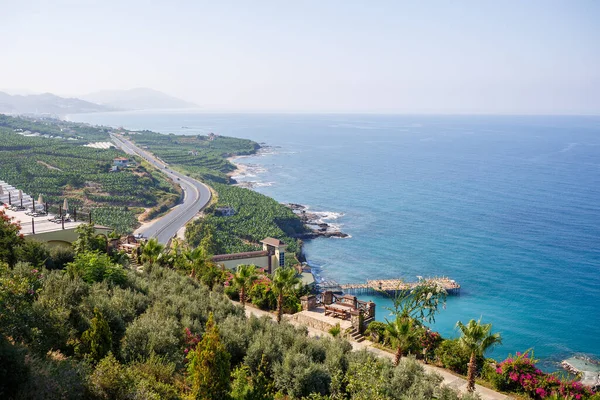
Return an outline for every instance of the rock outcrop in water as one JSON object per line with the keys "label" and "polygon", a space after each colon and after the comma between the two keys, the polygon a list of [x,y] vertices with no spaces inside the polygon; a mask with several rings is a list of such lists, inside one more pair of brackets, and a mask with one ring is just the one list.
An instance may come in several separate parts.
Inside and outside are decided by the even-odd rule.
{"label": "rock outcrop in water", "polygon": [[283,203],[293,211],[310,230],[310,231],[295,236],[300,239],[314,239],[320,237],[328,237],[347,238],[349,235],[340,231],[338,228],[328,223],[323,221],[324,216],[314,212],[308,212],[306,206],[294,203]]}

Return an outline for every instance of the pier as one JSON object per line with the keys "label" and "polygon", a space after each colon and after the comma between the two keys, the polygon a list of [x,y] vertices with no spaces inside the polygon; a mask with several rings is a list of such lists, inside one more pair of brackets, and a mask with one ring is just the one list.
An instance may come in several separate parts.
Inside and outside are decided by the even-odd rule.
{"label": "pier", "polygon": [[319,286],[319,290],[326,291],[338,292],[357,294],[370,294],[385,293],[392,295],[399,291],[411,290],[418,285],[424,283],[434,283],[444,288],[449,295],[460,295],[460,286],[456,281],[446,277],[433,277],[423,279],[418,282],[407,282],[402,279],[389,279],[369,280],[365,283],[351,283],[339,284],[333,281],[322,282]]}

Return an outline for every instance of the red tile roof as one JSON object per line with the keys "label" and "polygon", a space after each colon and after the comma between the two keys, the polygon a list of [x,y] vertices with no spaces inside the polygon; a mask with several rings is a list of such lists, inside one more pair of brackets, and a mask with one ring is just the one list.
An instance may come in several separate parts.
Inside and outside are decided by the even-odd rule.
{"label": "red tile roof", "polygon": [[265,239],[261,241],[261,243],[273,246],[280,246],[285,245],[285,243],[278,239],[274,238],[265,238]]}

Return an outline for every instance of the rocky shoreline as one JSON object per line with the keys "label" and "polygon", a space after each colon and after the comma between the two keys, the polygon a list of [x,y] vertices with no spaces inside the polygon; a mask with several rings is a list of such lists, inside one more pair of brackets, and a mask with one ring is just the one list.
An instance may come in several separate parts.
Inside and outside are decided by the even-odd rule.
{"label": "rocky shoreline", "polygon": [[[308,229],[308,231],[294,236],[299,239],[306,240],[322,237],[331,238],[347,238],[351,236],[343,232],[336,226],[325,221],[331,218],[327,213],[319,212],[310,212],[306,206],[294,203],[281,203],[292,210],[301,220]],[[260,182],[244,180],[237,180],[236,178],[251,176],[264,172],[264,167],[257,164],[249,164],[237,163],[236,161],[242,158],[254,156],[258,156],[262,154],[268,154],[276,150],[279,146],[270,146],[265,143],[260,143],[258,148],[253,154],[247,155],[228,157],[228,161],[235,165],[236,169],[227,174],[229,178],[229,183],[236,186],[246,188],[252,190],[264,186],[271,186],[272,182]],[[330,213],[330,215],[336,215],[336,213]]]}
{"label": "rocky shoreline", "polygon": [[561,366],[569,372],[580,377],[580,382],[584,385],[591,388],[593,390],[600,390],[600,365],[598,362],[586,357],[576,356],[562,361]]}
{"label": "rocky shoreline", "polygon": [[324,217],[316,212],[310,212],[306,206],[294,203],[282,203],[287,207],[291,209],[301,220],[310,231],[296,236],[297,238],[306,240],[309,239],[313,239],[321,237],[332,238],[330,237],[345,238],[351,237],[349,235],[341,231],[336,227],[328,223],[323,221]]}

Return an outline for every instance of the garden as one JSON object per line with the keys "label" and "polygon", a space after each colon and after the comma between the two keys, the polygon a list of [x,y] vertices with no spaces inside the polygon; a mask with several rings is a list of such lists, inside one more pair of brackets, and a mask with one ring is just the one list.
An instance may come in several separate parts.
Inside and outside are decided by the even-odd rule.
{"label": "garden", "polygon": [[549,374],[538,369],[531,350],[509,356],[501,362],[485,357],[485,353],[494,346],[502,343],[500,333],[492,333],[492,324],[471,320],[466,324],[457,321],[456,328],[460,334],[459,338],[445,339],[427,327],[427,323],[433,322],[439,305],[444,303],[446,295],[443,289],[434,284],[424,281],[413,290],[399,290],[393,298],[394,308],[389,308],[394,318],[385,322],[372,322],[365,332],[366,337],[376,343],[382,348],[395,353],[395,365],[406,355],[410,355],[427,363],[432,363],[466,377],[468,384],[467,388],[472,392],[476,382],[502,392],[516,395],[531,399],[565,399],[569,400],[600,399],[600,394],[596,394],[573,378],[559,373]]}

